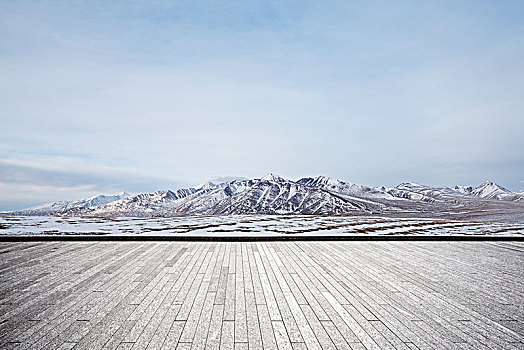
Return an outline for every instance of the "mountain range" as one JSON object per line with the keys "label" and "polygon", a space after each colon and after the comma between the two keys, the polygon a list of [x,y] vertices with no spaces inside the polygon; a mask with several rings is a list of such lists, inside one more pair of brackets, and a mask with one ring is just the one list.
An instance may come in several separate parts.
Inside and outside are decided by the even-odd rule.
{"label": "mountain range", "polygon": [[124,192],[113,196],[102,195],[83,200],[55,202],[21,210],[1,213],[5,215],[47,215],[115,217],[119,216],[136,217],[161,217],[203,215],[270,214],[285,215],[375,215],[401,217],[436,217],[460,219],[497,220],[524,221],[524,194],[512,192],[489,180],[477,187],[465,186],[443,187],[433,187],[410,182],[403,183],[393,188],[380,187],[374,188],[323,176],[302,178],[296,181],[289,180],[273,174],[269,174],[261,178],[229,181],[217,184],[208,182],[196,187],[131,195]]}
{"label": "mountain range", "polygon": [[116,195],[99,195],[85,199],[73,201],[60,201],[42,204],[37,206],[31,207],[17,211],[7,212],[0,212],[1,213],[13,213],[19,215],[43,215],[64,214],[70,211],[76,211],[95,207],[107,204],[121,199],[130,196],[127,192],[123,192]]}

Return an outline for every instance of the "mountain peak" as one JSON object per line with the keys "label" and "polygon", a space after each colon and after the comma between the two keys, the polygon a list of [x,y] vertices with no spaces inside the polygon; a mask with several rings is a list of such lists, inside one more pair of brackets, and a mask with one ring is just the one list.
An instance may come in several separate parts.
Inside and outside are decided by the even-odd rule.
{"label": "mountain peak", "polygon": [[486,180],[486,181],[479,186],[479,187],[484,186],[496,185],[496,183],[490,180]]}
{"label": "mountain peak", "polygon": [[[84,200],[89,201],[95,200],[105,201],[116,200],[124,198],[130,196],[130,194],[124,191],[123,192],[113,195],[109,195],[101,194],[90,197]],[[72,201],[72,203],[79,202],[77,201]]]}
{"label": "mountain peak", "polygon": [[321,175],[313,179],[313,183],[318,185],[319,184],[330,186],[339,186],[343,184],[343,182],[339,180],[334,178]]}
{"label": "mountain peak", "polygon": [[273,173],[268,173],[268,174],[261,178],[261,180],[273,181],[277,182],[281,182],[286,181],[285,179],[280,176]]}
{"label": "mountain peak", "polygon": [[462,194],[468,195],[472,193],[472,192],[475,188],[471,186],[466,186],[456,185],[451,189]]}
{"label": "mountain peak", "polygon": [[413,182],[405,182],[398,185],[397,188],[417,188],[424,187],[423,185]]}
{"label": "mountain peak", "polygon": [[483,198],[496,198],[502,195],[508,195],[508,194],[512,195],[512,192],[499,185],[492,181],[488,180],[473,190],[471,193],[476,196]]}
{"label": "mountain peak", "polygon": [[497,187],[501,188],[501,186],[500,186],[496,183],[490,180],[486,180],[484,183],[479,186],[480,187],[485,187],[490,186]]}
{"label": "mountain peak", "polygon": [[213,182],[209,181],[195,187],[196,190],[207,190],[215,188],[216,186]]}
{"label": "mountain peak", "polygon": [[482,189],[497,190],[508,191],[508,190],[494,182],[489,180],[488,180],[484,182],[484,183],[477,187],[477,189]]}

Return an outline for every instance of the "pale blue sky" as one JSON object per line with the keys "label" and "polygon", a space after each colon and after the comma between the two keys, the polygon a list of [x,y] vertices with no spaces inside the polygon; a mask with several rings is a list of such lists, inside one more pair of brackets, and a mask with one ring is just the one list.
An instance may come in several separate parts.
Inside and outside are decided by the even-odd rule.
{"label": "pale blue sky", "polygon": [[479,184],[489,178],[515,191],[524,187],[524,1],[329,1],[177,1],[80,2],[60,1],[0,1],[0,211],[60,199],[76,199],[100,193],[149,191],[195,185],[215,176],[259,177],[270,171],[292,179],[322,174],[371,186],[392,186],[407,180],[432,185]]}

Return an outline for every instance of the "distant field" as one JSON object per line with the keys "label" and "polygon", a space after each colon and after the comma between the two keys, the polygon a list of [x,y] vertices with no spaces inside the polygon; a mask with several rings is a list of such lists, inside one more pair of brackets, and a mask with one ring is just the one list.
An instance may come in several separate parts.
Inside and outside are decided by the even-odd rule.
{"label": "distant field", "polygon": [[455,235],[524,235],[524,224],[516,224],[485,222],[471,222],[430,219],[409,219],[370,217],[333,217],[311,216],[277,216],[245,215],[237,216],[177,217],[173,218],[101,218],[34,216],[0,217],[0,235],[151,235],[174,236],[196,235],[201,236],[267,236],[290,235]]}

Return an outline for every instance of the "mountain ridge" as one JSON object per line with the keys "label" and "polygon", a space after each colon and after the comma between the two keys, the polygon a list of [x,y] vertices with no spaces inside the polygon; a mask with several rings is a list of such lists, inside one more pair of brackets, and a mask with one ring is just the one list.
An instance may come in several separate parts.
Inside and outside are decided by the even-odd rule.
{"label": "mountain ridge", "polygon": [[88,198],[70,201],[66,200],[46,203],[12,212],[17,212],[23,215],[46,215],[64,212],[73,209],[84,209],[106,204],[118,200],[128,197],[130,194],[124,191],[115,195],[106,195],[102,194],[93,196]]}

